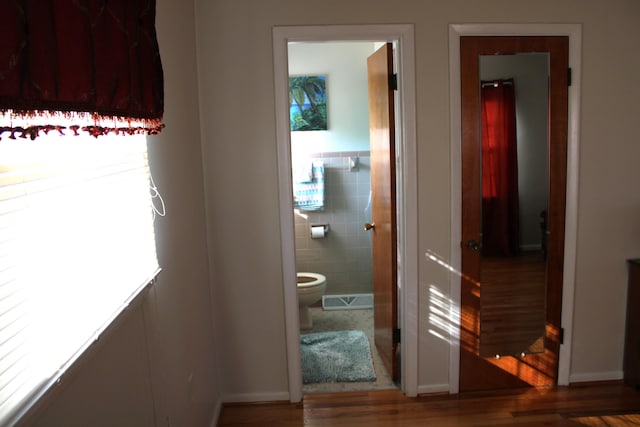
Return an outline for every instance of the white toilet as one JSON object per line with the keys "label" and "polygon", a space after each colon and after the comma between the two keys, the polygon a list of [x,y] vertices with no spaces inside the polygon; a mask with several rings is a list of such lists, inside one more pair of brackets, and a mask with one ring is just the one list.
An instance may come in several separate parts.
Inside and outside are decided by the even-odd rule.
{"label": "white toilet", "polygon": [[297,287],[299,310],[300,329],[310,329],[312,326],[312,320],[309,308],[309,306],[315,303],[321,299],[326,289],[326,277],[322,274],[306,272],[297,272]]}

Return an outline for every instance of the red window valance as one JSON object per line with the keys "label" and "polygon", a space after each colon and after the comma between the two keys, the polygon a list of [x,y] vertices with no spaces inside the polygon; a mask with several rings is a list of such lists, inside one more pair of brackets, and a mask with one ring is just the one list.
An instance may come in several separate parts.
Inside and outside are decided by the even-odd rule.
{"label": "red window valance", "polygon": [[[0,112],[12,118],[9,125],[0,121],[0,138],[22,136],[35,137],[38,133],[66,127],[77,133],[81,128],[96,136],[111,132],[146,133],[153,134],[162,130],[163,100],[163,74],[155,28],[155,0],[0,0]],[[63,126],[56,122],[57,116],[72,120]],[[27,125],[13,123],[19,118],[31,118]]]}

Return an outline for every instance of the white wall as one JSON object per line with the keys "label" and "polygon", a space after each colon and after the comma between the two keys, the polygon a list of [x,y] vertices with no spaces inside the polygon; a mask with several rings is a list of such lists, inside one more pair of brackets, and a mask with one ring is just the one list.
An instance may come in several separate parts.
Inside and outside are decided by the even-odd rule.
{"label": "white wall", "polygon": [[[636,0],[584,0],[511,2],[507,0],[395,2],[391,9],[383,0],[327,1],[310,13],[309,4],[293,0],[252,1],[248,0],[222,0],[214,2],[197,0],[198,52],[206,186],[208,195],[210,258],[214,271],[220,324],[224,367],[223,388],[228,399],[287,398],[287,384],[280,244],[272,45],[271,37],[273,26],[297,25],[414,23],[415,37],[419,199],[419,252],[433,251],[447,259],[451,246],[448,24],[453,23],[583,23],[583,70],[578,239],[573,350],[570,371],[573,380],[621,375],[626,279],[625,259],[640,255],[640,195],[635,187],[640,180],[640,168],[635,167],[640,153],[636,129],[640,85],[634,84],[640,69],[638,52],[640,5]],[[428,332],[428,320],[421,316],[420,320],[419,386],[449,384],[449,344]],[[429,285],[446,292],[450,288],[448,272],[422,258],[419,268],[420,310],[428,305]]]}
{"label": "white wall", "polygon": [[208,266],[198,105],[193,6],[188,2],[169,0],[157,0],[157,27],[165,80],[165,131],[148,140],[151,170],[166,204],[168,216],[155,220],[159,262],[163,270],[155,285],[140,303],[127,310],[118,324],[109,331],[77,366],[61,382],[23,424],[32,426],[200,426],[209,425],[222,392],[218,379],[217,351],[213,339],[213,319]]}
{"label": "white wall", "polygon": [[290,43],[288,50],[290,75],[326,75],[328,131],[303,131],[291,133],[291,145],[293,157],[309,153],[347,151],[369,151],[368,93],[367,82],[367,57],[374,52],[374,43],[364,43]]}

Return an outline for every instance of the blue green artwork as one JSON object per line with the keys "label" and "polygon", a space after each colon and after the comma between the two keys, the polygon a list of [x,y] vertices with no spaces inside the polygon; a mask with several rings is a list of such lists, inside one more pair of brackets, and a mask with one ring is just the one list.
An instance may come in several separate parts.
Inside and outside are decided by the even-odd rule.
{"label": "blue green artwork", "polygon": [[294,76],[289,78],[290,108],[290,115],[291,131],[302,131],[327,130],[327,107],[326,76],[312,75],[314,76]]}

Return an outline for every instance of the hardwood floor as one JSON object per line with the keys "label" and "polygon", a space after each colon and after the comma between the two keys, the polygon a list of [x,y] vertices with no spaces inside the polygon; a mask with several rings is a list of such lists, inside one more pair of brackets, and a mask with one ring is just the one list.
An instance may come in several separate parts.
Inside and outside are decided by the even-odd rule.
{"label": "hardwood floor", "polygon": [[547,389],[525,389],[502,391],[463,393],[456,395],[432,395],[413,398],[406,397],[399,390],[390,390],[307,395],[302,403],[294,404],[281,402],[248,404],[227,404],[223,406],[217,426],[369,426],[435,426],[439,427],[484,426],[636,426],[640,425],[640,392],[616,382]]}

